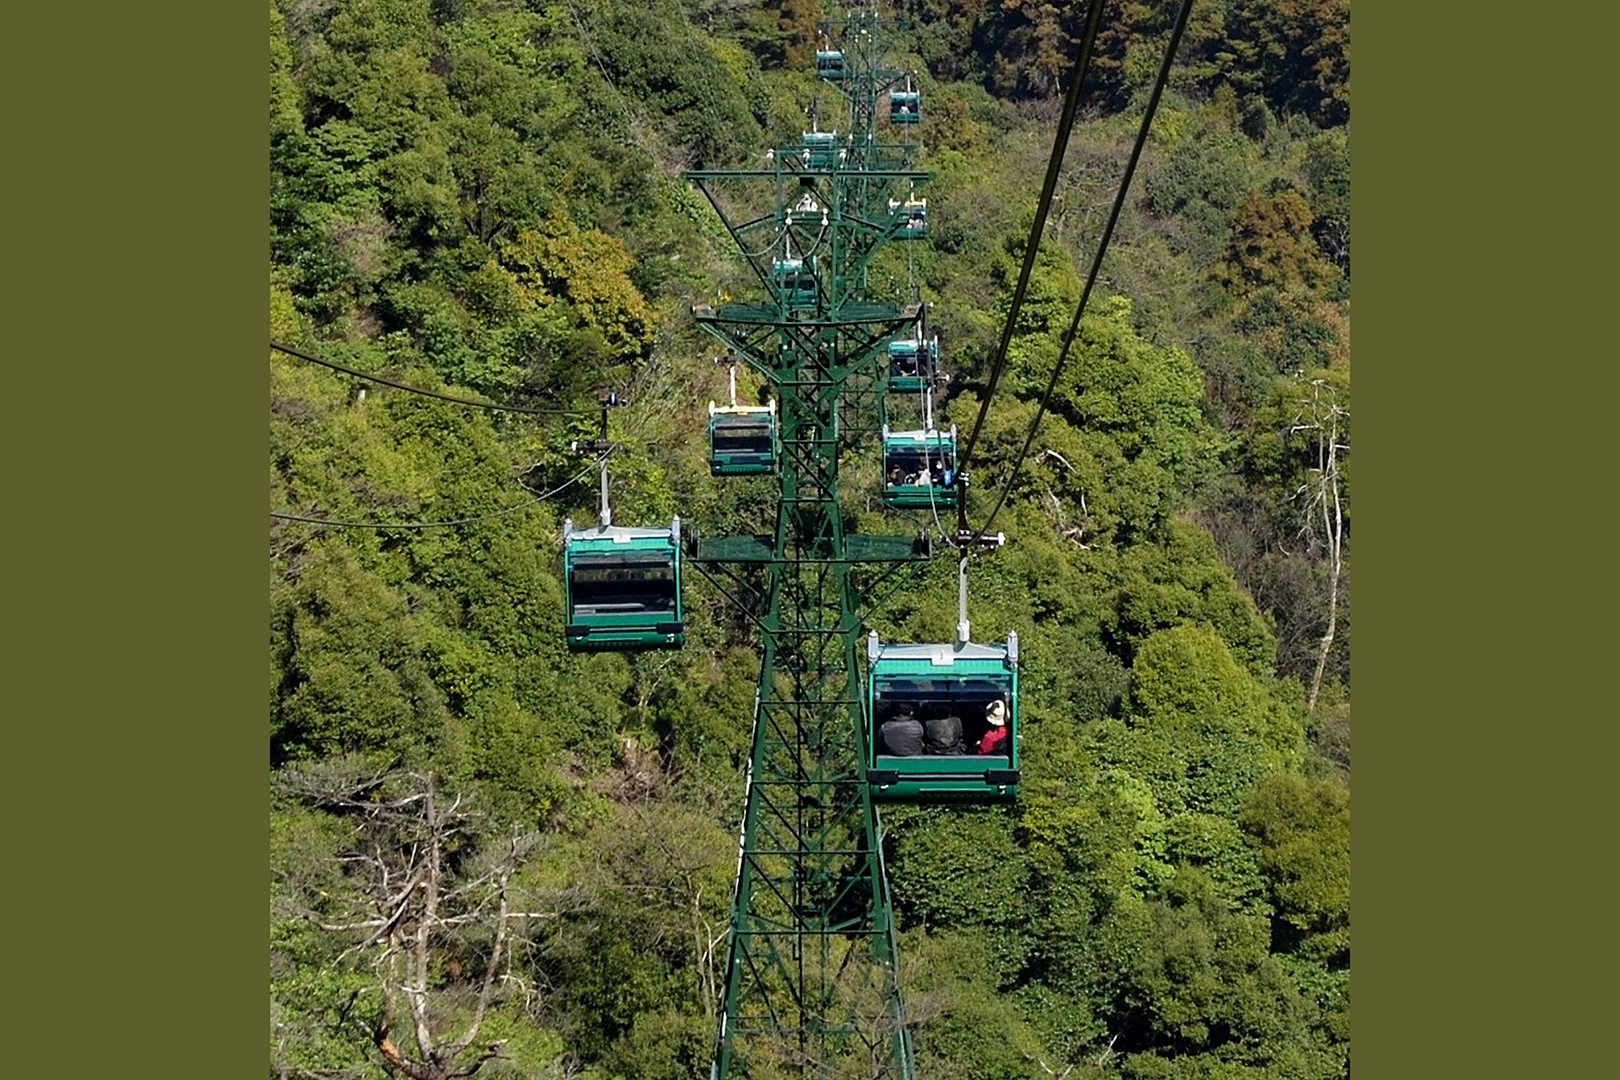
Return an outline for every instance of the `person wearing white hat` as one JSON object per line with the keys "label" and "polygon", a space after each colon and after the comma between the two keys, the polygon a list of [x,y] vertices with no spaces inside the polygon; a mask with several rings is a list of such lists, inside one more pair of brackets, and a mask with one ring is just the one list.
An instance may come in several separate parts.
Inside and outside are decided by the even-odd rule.
{"label": "person wearing white hat", "polygon": [[989,726],[978,745],[978,753],[982,755],[1007,754],[1006,704],[1002,700],[998,699],[991,702],[986,709],[986,720]]}

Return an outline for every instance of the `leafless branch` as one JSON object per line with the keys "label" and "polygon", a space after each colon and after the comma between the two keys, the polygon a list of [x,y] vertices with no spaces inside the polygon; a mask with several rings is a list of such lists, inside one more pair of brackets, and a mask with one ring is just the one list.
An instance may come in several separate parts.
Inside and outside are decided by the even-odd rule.
{"label": "leafless branch", "polygon": [[[356,891],[346,899],[322,892],[321,905],[341,913],[304,916],[332,933],[359,935],[340,955],[340,963],[373,947],[378,951],[371,965],[382,1000],[381,1015],[367,1031],[367,1038],[392,1068],[414,1080],[444,1080],[471,1075],[502,1053],[500,1041],[472,1052],[491,1005],[510,987],[519,988],[531,1003],[537,992],[512,972],[512,947],[519,925],[559,917],[562,907],[513,902],[513,875],[532,846],[531,839],[515,828],[497,848],[474,848],[476,868],[462,875],[448,856],[469,838],[478,839],[470,827],[479,814],[462,792],[441,794],[432,774],[342,775],[334,770],[327,774],[287,778],[286,783],[311,805],[354,819],[353,847],[338,857],[347,883]],[[486,928],[491,936],[474,982],[471,1014],[453,1039],[443,1030],[436,982],[446,944],[464,946]],[[410,1039],[395,1042],[396,1021],[408,1024]]]}
{"label": "leafless branch", "polygon": [[1309,433],[1315,442],[1316,466],[1306,471],[1311,478],[1292,495],[1302,506],[1299,536],[1310,541],[1320,526],[1322,539],[1328,548],[1329,570],[1328,621],[1318,648],[1317,662],[1307,697],[1307,709],[1314,711],[1335,635],[1340,584],[1342,579],[1344,524],[1339,465],[1340,455],[1349,451],[1348,443],[1341,440],[1341,424],[1350,413],[1338,404],[1335,389],[1321,378],[1308,381],[1312,392],[1287,429],[1289,434]]}
{"label": "leafless branch", "polygon": [[1041,462],[1050,458],[1055,459],[1063,465],[1066,470],[1072,472],[1074,467],[1058,452],[1049,448],[1043,448],[1034,458],[1034,462]]}
{"label": "leafless branch", "polygon": [[1026,1051],[1023,1056],[1028,1060],[1033,1061],[1041,1067],[1043,1071],[1056,1080],[1063,1080],[1073,1068],[1072,1064],[1066,1065],[1060,1070],[1055,1070],[1040,1057]]}

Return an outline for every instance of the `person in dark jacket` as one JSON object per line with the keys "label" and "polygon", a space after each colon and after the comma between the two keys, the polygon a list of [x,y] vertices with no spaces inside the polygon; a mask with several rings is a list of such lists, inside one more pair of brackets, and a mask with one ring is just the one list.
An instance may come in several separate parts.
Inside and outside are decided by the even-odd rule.
{"label": "person in dark jacket", "polygon": [[922,723],[917,720],[912,705],[903,702],[896,706],[894,714],[879,729],[879,745],[881,753],[896,756],[917,756],[923,752],[924,730]]}
{"label": "person in dark jacket", "polygon": [[930,754],[961,755],[965,753],[963,738],[963,728],[961,719],[953,714],[948,716],[931,718],[924,723],[924,751]]}
{"label": "person in dark jacket", "polygon": [[1008,732],[1006,725],[1006,704],[999,698],[988,705],[986,711],[986,720],[989,726],[978,745],[978,754],[983,755],[1008,755],[1009,751],[1007,742]]}

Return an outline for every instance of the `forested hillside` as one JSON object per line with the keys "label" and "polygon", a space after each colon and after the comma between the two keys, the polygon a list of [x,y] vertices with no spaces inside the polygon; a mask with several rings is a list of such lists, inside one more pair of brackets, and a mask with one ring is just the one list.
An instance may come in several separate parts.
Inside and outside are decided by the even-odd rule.
{"label": "forested hillside", "polygon": [[[813,73],[816,19],[840,12],[805,0],[272,0],[270,11],[270,328],[274,342],[412,387],[537,411],[485,410],[393,388],[270,352],[270,533],[270,1076],[555,1077],[674,1080],[708,1076],[758,661],[747,624],[696,576],[687,583],[687,646],[679,652],[577,655],[563,645],[561,522],[596,520],[595,472],[568,444],[596,433],[598,391],[628,396],[611,417],[616,522],[693,522],[712,535],[764,530],[775,491],[765,480],[708,475],[705,403],[726,397],[726,376],[690,308],[759,289],[716,217],[679,171],[752,162],[837,117]],[[1078,299],[1177,6],[1126,0],[1110,5],[1046,235],[979,449],[976,509],[1008,483],[1003,549],[974,563],[973,636],[1022,642],[1024,785],[1014,806],[883,810],[908,1012],[921,1080],[1313,1078],[1349,1076],[1349,0],[1199,0],[1069,364],[1022,469],[1010,472]],[[929,235],[876,261],[873,288],[900,298],[915,281],[951,376],[941,419],[971,425],[1008,309],[1085,10],[1016,0],[903,0],[922,99]],[[886,640],[949,641],[956,617],[955,564],[947,556],[907,583],[872,625]],[[850,517],[862,532],[904,532],[918,522],[880,506],[878,454],[868,447],[844,460]]]}

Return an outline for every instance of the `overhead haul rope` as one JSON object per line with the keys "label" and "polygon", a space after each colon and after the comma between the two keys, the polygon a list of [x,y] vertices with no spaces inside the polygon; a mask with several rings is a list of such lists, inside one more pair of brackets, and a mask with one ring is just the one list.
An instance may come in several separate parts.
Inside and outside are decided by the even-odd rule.
{"label": "overhead haul rope", "polygon": [[[708,108],[709,117],[715,122],[717,131],[725,128],[726,124],[720,113],[711,80],[705,78],[700,81]],[[687,13],[683,0],[675,0],[675,5],[679,13],[693,52],[698,52],[701,40]]]}
{"label": "overhead haul rope", "polygon": [[1070,134],[1076,118],[1081,89],[1089,67],[1103,7],[1101,0],[1092,0],[1071,84],[1068,90],[1026,247],[1010,310],[993,360],[989,382],[963,454],[958,458],[958,469],[965,469],[969,463],[992,399],[1004,370],[1011,337],[1023,303],[1063,163]]}
{"label": "overhead haul rope", "polygon": [[578,410],[552,409],[505,405],[446,394],[397,382],[380,376],[360,371],[313,355],[283,344],[271,339],[269,343],[271,348],[306,361],[374,382],[413,393],[465,405],[494,410],[536,415],[581,416],[591,415]]}
{"label": "overhead haul rope", "polygon": [[276,519],[339,527],[379,529],[421,529],[459,525],[493,519],[530,507],[547,500],[576,483],[599,468],[613,450],[609,449],[578,474],[552,490],[522,503],[490,513],[461,519],[432,522],[396,523],[362,522],[320,518],[281,511],[270,511],[269,516]]}
{"label": "overhead haul rope", "polygon": [[[565,0],[579,34],[594,59],[605,81],[617,99],[631,130],[632,135],[643,151],[648,150],[641,138],[636,116],[631,112],[627,100],[611,77],[582,18],[570,0]],[[657,160],[656,155],[648,154]]]}
{"label": "overhead haul rope", "polygon": [[421,523],[396,523],[362,522],[312,517],[271,510],[268,515],[274,519],[309,523],[327,526],[376,529],[420,529],[458,525],[482,521],[512,513],[543,501],[540,497],[490,514],[455,520]]}
{"label": "overhead haul rope", "polygon": [[1187,22],[1193,0],[1182,0],[1130,157],[1089,270],[1081,297],[1063,338],[1059,354],[1024,443],[985,523],[977,534],[983,538],[1003,504],[1035,438],[1046,408],[1065,365],[1090,295],[1146,140],[1181,37]]}
{"label": "overhead haul rope", "polygon": [[[641,120],[639,110],[632,110],[629,100],[614,81],[605,64],[584,19],[571,0],[564,0],[579,37],[590,54],[625,118],[629,137],[640,151],[645,154],[668,185],[667,189],[678,207],[685,208],[685,186],[676,183],[665,162],[665,155],[652,147],[644,132],[647,125]],[[703,227],[708,219],[689,212],[687,216],[698,226],[700,235],[713,244],[719,239]],[[734,238],[728,235],[725,242],[715,248],[728,247]],[[682,16],[690,30],[690,21],[685,19],[685,9],[681,7]],[[712,103],[713,95],[705,83],[706,91]],[[719,121],[718,112],[712,114]]]}

